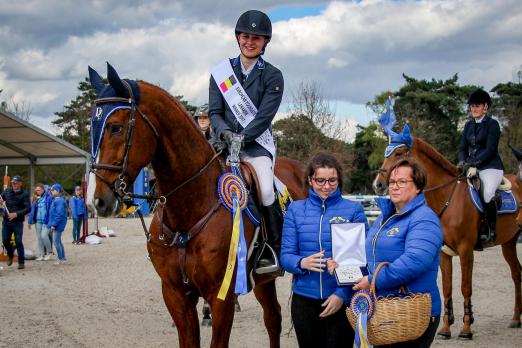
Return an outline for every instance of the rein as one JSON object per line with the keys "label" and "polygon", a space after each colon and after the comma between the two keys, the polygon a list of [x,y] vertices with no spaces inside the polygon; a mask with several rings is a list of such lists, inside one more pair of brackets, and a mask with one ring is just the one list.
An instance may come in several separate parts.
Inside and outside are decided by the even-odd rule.
{"label": "rein", "polygon": [[461,179],[463,178],[463,174],[460,174],[456,177],[452,178],[448,181],[446,182],[430,188],[424,189],[424,192],[432,192],[444,187],[448,186],[449,184],[453,183],[453,185],[449,196],[444,205],[442,209],[437,215],[440,219],[441,217],[448,207],[451,201],[456,190],[457,184],[459,184]]}

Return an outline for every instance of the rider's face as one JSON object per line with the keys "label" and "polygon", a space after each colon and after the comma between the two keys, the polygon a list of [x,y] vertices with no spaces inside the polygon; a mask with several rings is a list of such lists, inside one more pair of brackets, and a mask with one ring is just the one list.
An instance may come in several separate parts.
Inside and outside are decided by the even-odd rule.
{"label": "rider's face", "polygon": [[267,40],[264,36],[257,35],[244,33],[240,33],[238,36],[238,40],[241,52],[241,54],[247,58],[255,58],[259,56]]}
{"label": "rider's face", "polygon": [[199,116],[197,119],[198,124],[201,130],[205,131],[209,128],[210,124],[210,120],[208,116]]}
{"label": "rider's face", "polygon": [[486,114],[488,107],[488,105],[484,103],[485,104],[470,104],[469,106],[470,112],[473,118],[479,118],[479,119]]}

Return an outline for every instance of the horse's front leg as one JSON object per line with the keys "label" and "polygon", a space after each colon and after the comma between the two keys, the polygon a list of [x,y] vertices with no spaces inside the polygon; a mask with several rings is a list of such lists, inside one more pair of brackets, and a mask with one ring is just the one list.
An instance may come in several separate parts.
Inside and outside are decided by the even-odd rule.
{"label": "horse's front leg", "polygon": [[163,280],[162,283],[162,291],[165,304],[177,328],[179,339],[179,348],[187,348],[200,347],[200,333],[196,305],[198,301],[198,296],[194,294],[188,294],[171,286]]}
{"label": "horse's front leg", "polygon": [[471,298],[472,294],[472,278],[474,258],[473,249],[468,250],[459,252],[461,267],[461,291],[463,296],[464,302],[464,307],[463,326],[459,335],[459,338],[467,339],[471,340],[473,336],[471,329],[471,325],[473,324],[474,320],[472,308]]}
{"label": "horse's front leg", "polygon": [[228,347],[235,312],[234,309],[234,295],[233,293],[234,283],[233,281],[230,289],[224,301],[218,299],[217,297],[209,298],[207,300],[210,304],[212,316],[212,331],[211,348],[223,348]]}
{"label": "horse's front leg", "polygon": [[451,326],[454,322],[454,317],[452,297],[452,262],[453,258],[445,253],[441,251],[440,263],[440,267],[442,276],[442,280],[444,303],[444,315],[441,329],[438,331],[438,335],[445,339],[451,338]]}
{"label": "horse's front leg", "polygon": [[502,253],[510,268],[512,278],[514,283],[515,289],[515,299],[514,314],[509,326],[511,328],[520,328],[521,326],[522,299],[521,286],[522,279],[521,278],[521,265],[518,259],[517,253],[516,244],[518,237],[518,232],[511,240],[506,243],[502,244]]}
{"label": "horse's front leg", "polygon": [[255,286],[254,291],[256,298],[263,308],[263,313],[265,325],[268,332],[270,343],[270,348],[280,348],[280,336],[282,329],[281,321],[282,323],[281,308],[279,302],[278,303],[275,282],[275,278],[274,280]]}

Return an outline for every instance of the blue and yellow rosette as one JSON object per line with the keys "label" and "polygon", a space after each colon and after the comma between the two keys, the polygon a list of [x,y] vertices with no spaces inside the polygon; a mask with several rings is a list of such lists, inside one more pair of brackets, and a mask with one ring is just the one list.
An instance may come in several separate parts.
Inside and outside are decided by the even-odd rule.
{"label": "blue and yellow rosette", "polygon": [[248,192],[243,182],[239,176],[233,173],[225,173],[218,179],[218,195],[223,205],[232,213],[233,221],[233,226],[226,269],[224,278],[217,297],[221,300],[225,299],[233,277],[233,272],[235,267],[236,259],[238,264],[237,271],[235,289],[234,293],[243,295],[247,293],[246,259],[247,253],[247,249],[243,226],[242,215],[242,210],[246,207]]}
{"label": "blue and yellow rosette", "polygon": [[360,290],[353,296],[350,305],[350,309],[356,318],[355,339],[354,344],[359,348],[366,348],[370,347],[370,345],[367,336],[367,323],[373,315],[375,307],[374,299],[370,292],[366,290]]}

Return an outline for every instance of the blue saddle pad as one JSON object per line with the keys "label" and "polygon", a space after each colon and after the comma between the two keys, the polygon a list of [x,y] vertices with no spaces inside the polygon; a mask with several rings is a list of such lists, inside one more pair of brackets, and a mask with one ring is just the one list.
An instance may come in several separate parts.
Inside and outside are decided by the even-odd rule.
{"label": "blue saddle pad", "polygon": [[[512,192],[513,191],[502,191],[498,190],[495,192],[499,193],[502,199],[502,203],[500,208],[497,212],[498,215],[503,214],[509,214],[518,211],[518,207],[517,202]],[[483,205],[478,191],[471,187],[468,187],[472,201],[476,208],[481,212],[483,212]]]}

